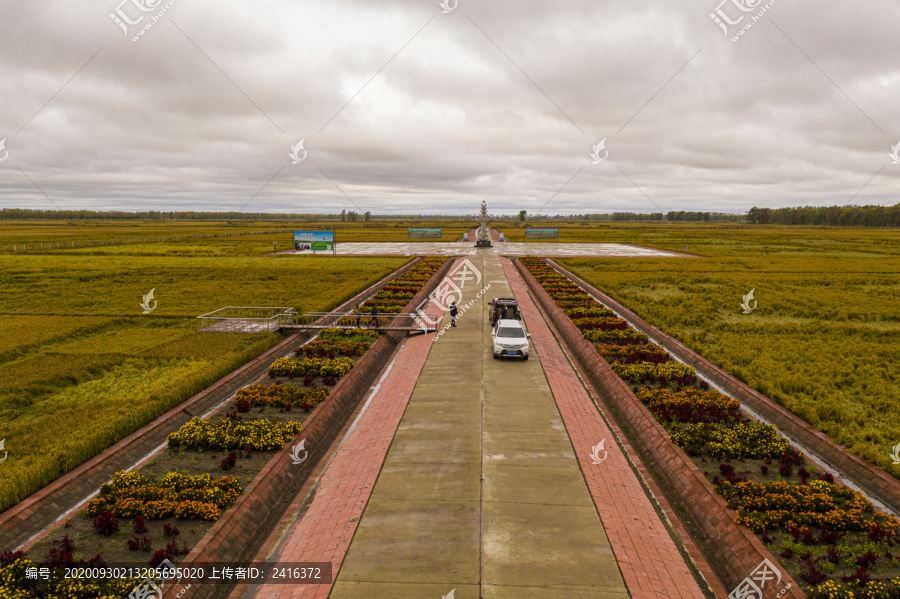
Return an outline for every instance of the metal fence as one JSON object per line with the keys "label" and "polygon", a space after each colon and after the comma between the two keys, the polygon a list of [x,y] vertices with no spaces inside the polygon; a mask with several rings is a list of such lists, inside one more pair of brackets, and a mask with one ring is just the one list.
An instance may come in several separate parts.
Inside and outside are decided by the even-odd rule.
{"label": "metal fence", "polygon": [[374,318],[370,313],[356,314],[352,312],[331,313],[319,312],[309,312],[297,316],[291,327],[309,329],[340,328],[348,329],[357,328],[375,329],[384,331],[397,330],[425,330],[432,331],[436,329],[436,323],[440,323],[443,313],[423,313],[423,315],[412,313],[379,313]]}
{"label": "metal fence", "polygon": [[284,326],[294,324],[297,315],[292,307],[262,307],[228,306],[197,317],[198,330],[210,332],[240,332],[244,333],[267,332],[276,332]]}
{"label": "metal fence", "polygon": [[351,312],[308,312],[301,315],[288,307],[244,307],[228,306],[197,317],[198,331],[244,333],[275,332],[281,329],[316,329],[335,328],[350,329],[359,328],[383,331],[434,331],[443,317],[443,313],[379,313],[374,318],[370,313],[358,314]]}

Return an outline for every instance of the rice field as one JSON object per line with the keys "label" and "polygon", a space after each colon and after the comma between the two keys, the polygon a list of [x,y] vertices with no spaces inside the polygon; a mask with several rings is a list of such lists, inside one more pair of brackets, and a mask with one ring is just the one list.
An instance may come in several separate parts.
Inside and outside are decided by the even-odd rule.
{"label": "rice field", "polygon": [[[202,254],[214,250],[232,255],[244,254],[250,248],[259,253],[271,252],[273,241],[277,241],[280,250],[288,248],[292,240],[292,230],[334,230],[336,242],[378,242],[435,241],[408,238],[408,228],[442,228],[441,242],[454,242],[477,224],[472,220],[449,221],[389,220],[343,222],[339,220],[316,220],[241,222],[217,221],[178,221],[174,222],[148,221],[0,221],[0,253],[13,253],[15,245],[21,252],[23,244],[28,246],[27,252],[59,251],[89,253],[97,251],[145,252],[152,246],[166,247],[184,254],[200,248],[194,245],[202,241]],[[171,241],[175,237],[187,237],[182,241]],[[167,236],[170,241],[156,240]],[[61,250],[55,249],[58,242]]]}
{"label": "rice field", "polygon": [[[900,440],[900,233],[889,230],[730,228],[727,232],[708,227],[686,230],[661,224],[656,230],[641,230],[637,243],[673,249],[689,243],[691,252],[705,256],[701,259],[566,259],[558,261],[644,318],[815,426],[851,451],[899,478],[900,469],[891,458],[892,449]],[[745,315],[739,304],[752,288],[757,308]]]}
{"label": "rice field", "polygon": [[[197,332],[195,316],[229,305],[294,307],[297,311],[325,311],[333,308],[408,261],[400,257],[271,256],[270,236],[225,238],[0,255],[0,437],[10,455],[0,469],[0,511],[5,510],[279,342],[279,334],[214,334]],[[152,288],[156,307],[146,315],[140,303]],[[0,246],[4,243],[5,226],[0,226]]]}

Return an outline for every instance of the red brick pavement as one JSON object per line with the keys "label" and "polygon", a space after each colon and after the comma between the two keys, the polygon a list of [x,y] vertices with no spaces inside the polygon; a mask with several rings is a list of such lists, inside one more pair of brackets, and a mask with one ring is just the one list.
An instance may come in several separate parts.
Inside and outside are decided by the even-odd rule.
{"label": "red brick pavement", "polygon": [[[619,451],[612,435],[528,294],[526,285],[508,259],[501,258],[505,273],[522,312],[534,345],[574,448],[590,491],[631,596],[636,599],[689,598],[704,598],[703,594],[624,456]],[[605,448],[598,453],[602,463],[594,464],[591,456],[593,446],[606,439]]]}
{"label": "red brick pavement", "polygon": [[[429,354],[435,333],[408,338],[398,353],[389,372],[354,428],[346,437],[319,482],[315,497],[303,518],[289,534],[277,558],[278,562],[330,562],[332,566],[332,580],[336,579],[366,505],[370,497],[398,426]],[[307,599],[328,597],[334,582],[320,585],[273,585],[262,588],[255,596],[259,599]]]}

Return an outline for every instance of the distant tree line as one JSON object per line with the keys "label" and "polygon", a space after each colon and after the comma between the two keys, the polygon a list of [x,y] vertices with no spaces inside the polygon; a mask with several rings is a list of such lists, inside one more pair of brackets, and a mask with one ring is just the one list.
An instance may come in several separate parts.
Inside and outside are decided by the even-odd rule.
{"label": "distant tree line", "polygon": [[[147,211],[139,212],[117,211],[67,210],[41,210],[10,208],[3,208],[0,212],[0,220],[128,220],[137,221],[148,220],[155,221],[178,220],[182,221],[188,220],[247,221],[276,220],[297,220],[300,215],[289,213],[256,213],[234,212],[170,211]],[[322,219],[326,218],[334,219],[336,215],[326,215],[302,215],[302,218]]]}
{"label": "distant tree line", "polygon": [[[360,215],[353,211],[347,212],[346,210],[342,210],[340,217],[341,222],[354,222],[358,221]],[[371,221],[371,212],[367,211],[362,215],[364,221]]]}
{"label": "distant tree line", "polygon": [[[752,208],[745,215],[718,212],[680,211],[649,213],[624,212],[560,215],[528,214],[523,210],[516,214],[492,216],[494,221],[603,221],[614,222],[635,221],[678,222],[744,222],[752,224],[856,226],[865,227],[900,227],[900,203],[893,206],[848,206],[842,207]],[[74,210],[43,210],[4,208],[0,210],[0,220],[62,220],[199,221],[254,221],[339,220],[345,222],[384,220],[448,220],[455,221],[476,219],[476,215],[374,215],[369,211],[362,213],[344,210],[339,214],[257,213],[233,212],[173,211],[145,211],[141,212]]]}
{"label": "distant tree line", "polygon": [[753,208],[748,211],[747,222],[753,224],[806,225],[824,225],[850,227],[854,226],[875,227],[900,227],[900,203],[893,206],[869,206],[774,208]]}

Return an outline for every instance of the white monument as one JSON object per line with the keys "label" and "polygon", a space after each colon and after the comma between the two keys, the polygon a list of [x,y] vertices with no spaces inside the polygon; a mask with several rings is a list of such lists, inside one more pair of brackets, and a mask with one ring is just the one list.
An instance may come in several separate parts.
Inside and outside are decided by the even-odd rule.
{"label": "white monument", "polygon": [[489,219],[485,201],[483,201],[480,213],[480,225],[478,231],[476,243],[476,248],[488,248],[492,247],[491,239],[489,234],[488,225]]}

